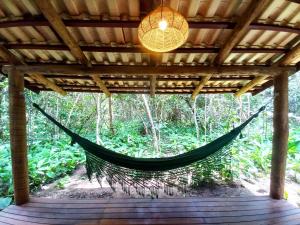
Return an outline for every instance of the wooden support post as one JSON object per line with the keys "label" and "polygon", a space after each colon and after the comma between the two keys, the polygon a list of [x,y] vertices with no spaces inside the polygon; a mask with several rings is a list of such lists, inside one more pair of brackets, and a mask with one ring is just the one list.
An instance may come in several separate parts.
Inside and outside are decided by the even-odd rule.
{"label": "wooden support post", "polygon": [[156,82],[157,78],[157,75],[153,75],[151,76],[150,77],[150,96],[153,97],[155,96],[156,89],[156,85],[157,81]]}
{"label": "wooden support post", "polygon": [[28,202],[29,198],[28,166],[27,159],[27,151],[26,128],[26,113],[24,91],[24,80],[23,75],[18,72],[15,67],[11,67],[8,74],[9,86],[9,104],[10,126],[10,138],[11,150],[12,168],[14,188],[14,198],[16,205],[20,205]]}
{"label": "wooden support post", "polygon": [[285,171],[286,167],[286,163],[288,143],[288,135],[289,131],[288,124],[288,73],[284,73],[274,78],[274,104],[273,127],[274,127],[273,136],[272,160],[271,171],[270,196],[275,199],[282,199],[284,195]]}

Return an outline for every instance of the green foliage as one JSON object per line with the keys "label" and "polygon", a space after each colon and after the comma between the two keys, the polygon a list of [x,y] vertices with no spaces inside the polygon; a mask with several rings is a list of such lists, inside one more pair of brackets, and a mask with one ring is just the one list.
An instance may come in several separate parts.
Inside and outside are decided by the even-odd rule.
{"label": "green foliage", "polygon": [[69,176],[65,176],[65,177],[59,179],[56,183],[55,187],[59,189],[64,189],[65,185],[69,182],[70,178]]}
{"label": "green foliage", "polygon": [[[193,149],[211,141],[225,133],[245,120],[262,105],[272,97],[272,90],[268,90],[257,96],[244,95],[239,102],[231,95],[199,95],[195,103],[190,100],[190,96],[184,95],[158,95],[148,100],[160,148],[159,150],[154,149],[153,142],[152,128],[140,95],[114,95],[112,100],[114,135],[109,128],[108,99],[103,95],[93,94],[71,93],[63,98],[52,92],[46,92],[36,95],[30,92],[26,92],[26,98],[38,103],[48,112],[68,127],[95,142],[97,135],[101,140],[102,144],[108,148],[135,157],[159,157],[176,155]],[[85,159],[83,151],[77,146],[69,146],[70,140],[52,124],[31,107],[27,99],[27,127],[29,151],[28,152],[30,183],[31,190],[35,190],[44,184],[59,179],[56,186],[62,189],[69,180],[63,176],[71,173],[78,165],[83,163]],[[198,163],[194,165],[194,172],[195,185],[200,185],[204,183],[213,183],[215,179],[230,182],[234,178],[242,175],[252,179],[270,173],[272,141],[272,103],[265,112],[252,122],[243,132],[243,137],[233,142],[228,148],[231,158],[221,158],[216,165]],[[0,86],[0,196],[13,196],[9,145],[7,81],[3,81]],[[287,169],[297,174],[300,173],[300,113],[300,107],[299,76],[292,76],[290,82],[290,130]],[[197,137],[196,126],[199,128]]]}
{"label": "green foliage", "polygon": [[292,129],[289,136],[288,155],[288,169],[290,169],[296,172],[296,173],[300,173],[300,128],[295,128],[297,129]]}
{"label": "green foliage", "polygon": [[77,165],[84,162],[84,155],[82,151],[76,146],[71,146],[67,139],[62,141],[56,141],[54,146],[52,142],[39,142],[35,143],[30,149],[28,158],[29,162],[29,168],[30,186],[33,188],[39,187],[43,184],[51,181],[58,177],[63,176],[70,173],[75,169]]}
{"label": "green foliage", "polygon": [[287,200],[288,200],[288,197],[289,195],[287,191],[284,191],[284,199]]}
{"label": "green foliage", "polygon": [[[66,140],[55,141],[57,142],[43,141],[39,141],[31,143],[29,147],[28,162],[30,185],[31,190],[35,190],[44,184],[53,181],[59,177],[64,176],[71,173],[78,165],[83,163],[85,159],[83,151],[78,148],[78,146],[69,146],[69,140],[65,139]],[[12,176],[9,146],[8,144],[6,145],[1,145],[0,148],[0,196],[8,196],[12,195],[13,191],[12,184]]]}

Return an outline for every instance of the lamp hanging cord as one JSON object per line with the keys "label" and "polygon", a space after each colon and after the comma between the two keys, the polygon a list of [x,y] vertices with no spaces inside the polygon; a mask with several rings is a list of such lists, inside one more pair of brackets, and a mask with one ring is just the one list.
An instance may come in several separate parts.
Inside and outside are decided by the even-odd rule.
{"label": "lamp hanging cord", "polygon": [[163,15],[162,17],[163,11],[163,0],[161,0],[161,20],[163,19]]}

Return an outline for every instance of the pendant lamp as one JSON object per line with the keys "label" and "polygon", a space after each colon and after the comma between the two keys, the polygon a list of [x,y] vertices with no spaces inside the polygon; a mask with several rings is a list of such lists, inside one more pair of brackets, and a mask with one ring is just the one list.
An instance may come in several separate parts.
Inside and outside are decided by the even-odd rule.
{"label": "pendant lamp", "polygon": [[188,36],[188,32],[189,28],[188,24],[185,18],[181,14],[170,8],[162,5],[151,12],[143,19],[139,25],[138,30],[138,36],[139,40],[143,46],[149,50],[156,52],[167,52],[175,49],[181,46],[186,40]]}

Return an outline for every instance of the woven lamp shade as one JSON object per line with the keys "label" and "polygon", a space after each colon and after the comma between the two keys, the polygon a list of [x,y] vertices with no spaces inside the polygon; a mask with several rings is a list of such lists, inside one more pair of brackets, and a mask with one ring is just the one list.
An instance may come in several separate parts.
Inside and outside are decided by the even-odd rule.
{"label": "woven lamp shade", "polygon": [[[156,9],[148,14],[141,22],[138,28],[138,36],[140,41],[144,47],[152,51],[157,52],[167,52],[175,49],[181,46],[186,40],[188,36],[188,29],[189,31],[188,23],[182,15],[168,7],[163,7],[161,6]],[[165,26],[161,27],[162,20]]]}

